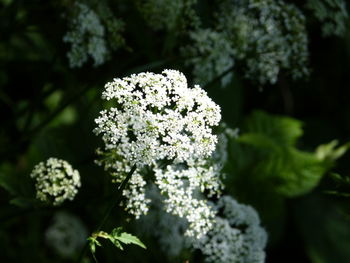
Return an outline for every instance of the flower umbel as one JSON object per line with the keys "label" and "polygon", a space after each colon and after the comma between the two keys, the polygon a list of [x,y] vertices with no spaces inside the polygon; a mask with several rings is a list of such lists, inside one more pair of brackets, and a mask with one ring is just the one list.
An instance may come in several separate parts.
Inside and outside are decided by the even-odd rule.
{"label": "flower umbel", "polygon": [[101,134],[104,142],[106,151],[111,151],[124,162],[141,167],[145,165],[152,165],[161,160],[168,160],[178,163],[191,159],[207,157],[214,151],[217,137],[212,134],[212,127],[218,125],[221,116],[219,107],[207,96],[206,92],[197,85],[193,88],[188,88],[185,76],[176,70],[164,70],[162,74],[146,73],[135,74],[121,79],[115,79],[106,85],[101,98],[108,100],[114,100],[116,106],[101,112],[100,117],[95,120],[97,126],[94,131],[97,134]]}
{"label": "flower umbel", "polygon": [[54,158],[50,158],[45,162],[41,162],[35,166],[30,176],[36,180],[36,184],[35,185],[37,193],[37,198],[45,202],[51,203],[54,205],[58,205],[64,202],[66,199],[73,200],[78,191],[77,188],[81,186],[79,171],[73,169],[71,165],[67,161]]}
{"label": "flower umbel", "polygon": [[97,135],[101,134],[104,142],[104,149],[99,149],[98,153],[102,158],[96,162],[107,170],[111,171],[115,182],[121,183],[132,166],[136,164],[137,168],[122,195],[127,198],[124,203],[128,211],[138,217],[147,213],[149,200],[145,194],[145,187],[150,183],[154,183],[159,189],[164,198],[165,208],[168,212],[187,219],[189,226],[188,235],[199,236],[209,230],[211,226],[211,220],[215,216],[203,198],[204,193],[210,196],[220,194],[221,184],[215,168],[205,161],[214,151],[217,140],[217,136],[212,133],[212,128],[218,125],[221,117],[219,107],[207,96],[206,92],[197,85],[189,89],[185,76],[177,70],[164,70],[161,74],[145,73],[136,74],[120,79],[115,79],[106,85],[101,98],[114,102],[114,106],[101,112],[99,117],[95,121],[97,125],[94,131]]}

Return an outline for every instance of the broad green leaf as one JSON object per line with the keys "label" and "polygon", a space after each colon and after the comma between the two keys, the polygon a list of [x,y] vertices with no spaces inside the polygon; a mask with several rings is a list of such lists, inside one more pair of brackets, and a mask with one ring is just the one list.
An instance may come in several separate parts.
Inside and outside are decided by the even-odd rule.
{"label": "broad green leaf", "polygon": [[286,157],[289,157],[282,165],[276,175],[279,179],[279,183],[276,186],[276,191],[287,197],[293,197],[305,194],[309,192],[318,185],[319,181],[325,173],[327,168],[325,164],[321,161],[316,158],[314,154],[300,151],[295,149],[291,149],[288,153]]}
{"label": "broad green leaf", "polygon": [[246,121],[245,126],[245,132],[264,135],[282,145],[289,146],[293,146],[303,133],[302,128],[301,129],[302,123],[298,120],[283,116],[274,115],[270,115],[262,111],[254,111],[251,115]]}
{"label": "broad green leaf", "polygon": [[[270,115],[261,111],[256,111],[250,116],[246,122],[245,131],[236,139],[228,138],[230,141],[230,146],[231,156],[226,167],[234,172],[235,176],[241,176],[246,180],[252,180],[252,182],[259,182],[259,187],[267,187],[284,197],[296,197],[308,193],[317,186],[320,180],[327,170],[331,167],[329,163],[317,157],[315,153],[302,151],[295,147],[298,138],[302,135],[301,122],[292,118]],[[344,153],[344,148],[342,148],[331,156],[338,156]]]}

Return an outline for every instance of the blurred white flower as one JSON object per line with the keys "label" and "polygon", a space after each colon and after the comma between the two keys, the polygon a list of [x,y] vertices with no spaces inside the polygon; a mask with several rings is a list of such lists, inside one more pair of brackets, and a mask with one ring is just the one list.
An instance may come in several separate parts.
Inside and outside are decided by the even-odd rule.
{"label": "blurred white flower", "polygon": [[73,215],[66,212],[57,212],[53,218],[53,222],[47,230],[45,234],[47,244],[54,249],[56,253],[65,258],[71,258],[76,255],[77,251],[80,251],[86,240],[88,236],[88,233],[85,227],[79,218]]}
{"label": "blurred white flower", "polygon": [[71,165],[67,161],[54,158],[50,158],[45,162],[41,162],[35,166],[30,176],[36,181],[35,185],[37,193],[37,198],[45,202],[51,203],[54,205],[58,205],[65,201],[66,199],[73,200],[78,191],[78,189],[81,185],[79,172],[73,169]]}
{"label": "blurred white flower", "polygon": [[212,263],[220,262],[223,263],[261,263],[265,262],[265,251],[264,251],[267,241],[267,233],[260,225],[260,219],[255,209],[247,205],[240,204],[230,196],[222,196],[219,200],[215,208],[218,213],[213,227],[207,234],[200,239],[193,239],[193,247],[199,249],[205,257],[205,262]]}
{"label": "blurred white flower", "polygon": [[309,9],[313,11],[314,15],[322,24],[322,31],[324,36],[329,36],[333,35],[340,36],[344,36],[347,30],[347,26],[349,17],[349,14],[347,10],[347,5],[346,0],[308,0],[306,5]]}
{"label": "blurred white flower", "polygon": [[121,35],[125,24],[119,19],[115,18],[109,7],[104,3],[99,4],[97,10],[94,10],[84,3],[75,2],[72,9],[68,11],[71,13],[68,17],[69,31],[63,36],[63,41],[70,44],[71,47],[67,54],[71,68],[76,68],[80,67],[87,62],[88,58],[92,58],[94,62],[93,66],[98,66],[106,62],[110,57],[110,52],[124,45],[124,39]]}
{"label": "blurred white flower", "polygon": [[189,35],[193,43],[183,49],[183,53],[186,58],[186,63],[192,66],[194,75],[200,84],[206,84],[220,76],[223,87],[227,85],[233,76],[230,70],[237,64],[241,65],[238,72],[242,72],[245,76],[261,85],[269,83],[273,84],[277,82],[280,71],[284,70],[295,79],[308,75],[307,63],[308,59],[308,42],[304,14],[294,5],[281,0],[224,0],[217,1],[219,10],[216,15],[212,28],[193,30]]}
{"label": "blurred white flower", "polygon": [[96,13],[86,5],[78,2],[74,4],[77,15],[71,19],[70,24],[71,30],[67,32],[63,39],[65,43],[66,42],[71,44],[71,49],[67,54],[69,61],[71,67],[81,67],[87,60],[90,55],[94,60],[94,65],[97,66],[103,63],[106,59],[108,52],[105,41],[105,29]]}

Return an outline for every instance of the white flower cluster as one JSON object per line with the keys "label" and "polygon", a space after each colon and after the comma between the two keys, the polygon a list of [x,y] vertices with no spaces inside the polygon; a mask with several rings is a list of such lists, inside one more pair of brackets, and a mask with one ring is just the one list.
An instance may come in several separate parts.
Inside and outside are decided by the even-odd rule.
{"label": "white flower cluster", "polygon": [[181,218],[185,218],[189,224],[189,228],[184,232],[188,236],[194,236],[198,238],[209,231],[212,227],[212,222],[215,216],[215,213],[206,200],[204,200],[202,196],[205,191],[209,197],[221,194],[222,184],[218,177],[219,172],[216,166],[209,166],[208,168],[204,160],[200,163],[196,162],[191,166],[182,169],[173,165],[169,165],[164,169],[155,169],[155,183],[165,197],[164,201],[166,212],[179,216]]}
{"label": "white flower cluster", "polygon": [[[141,219],[142,229],[147,228],[146,232],[154,236],[158,239],[161,248],[169,257],[174,259],[180,255],[183,250],[188,249],[197,249],[201,251],[204,257],[204,261],[210,263],[265,263],[265,254],[264,250],[267,242],[267,233],[260,225],[260,220],[256,211],[250,206],[240,204],[230,196],[222,196],[214,207],[217,215],[210,231],[209,231],[199,239],[184,236],[184,232],[186,228],[186,222],[182,219],[163,212],[161,206],[156,207],[146,216]],[[152,190],[152,194],[157,193]]]}
{"label": "white flower cluster", "polygon": [[267,233],[260,225],[259,217],[256,211],[250,206],[240,204],[230,196],[223,196],[219,201],[216,207],[219,214],[216,218],[214,227],[204,236],[201,239],[193,241],[194,248],[200,249],[205,257],[205,262],[212,263],[220,262],[223,263],[261,263],[265,262],[265,254],[264,249],[267,242]]}
{"label": "white flower cluster", "polygon": [[[124,39],[119,35],[123,28],[123,23],[119,20],[115,19],[107,6],[103,10],[103,16],[99,16],[95,11],[85,4],[83,3],[76,2],[73,9],[69,22],[70,31],[67,32],[63,38],[63,41],[71,44],[71,48],[67,54],[71,68],[80,67],[86,62],[90,56],[94,62],[94,66],[98,66],[104,63],[110,57],[110,49],[116,48],[124,44]],[[105,27],[102,20],[105,20],[106,26]],[[109,17],[105,17],[107,13]]]}
{"label": "white flower cluster", "polygon": [[73,215],[66,212],[59,211],[54,215],[53,222],[47,230],[45,234],[47,244],[52,247],[55,252],[61,256],[65,258],[71,258],[75,256],[77,251],[82,248],[88,235],[87,231],[80,219]]}
{"label": "white flower cluster", "polygon": [[98,151],[102,158],[96,162],[108,170],[112,170],[115,182],[121,183],[132,166],[136,164],[137,168],[131,179],[130,183],[123,193],[126,198],[126,209],[137,217],[148,212],[149,199],[145,195],[146,178],[149,173],[154,174],[156,184],[165,197],[166,210],[171,213],[187,219],[190,225],[187,234],[199,236],[210,229],[213,214],[209,206],[200,198],[203,193],[211,196],[220,193],[221,184],[215,166],[209,166],[205,159],[211,155],[215,148],[217,137],[212,134],[212,128],[218,124],[221,117],[219,106],[215,104],[199,86],[189,89],[185,75],[175,70],[164,70],[162,74],[146,73],[135,74],[106,84],[102,97],[107,100],[113,100],[115,106],[101,112],[100,117],[95,120],[97,127],[93,130],[97,135],[101,134],[104,142],[104,149]]}
{"label": "white flower cluster", "polygon": [[139,235],[145,235],[152,236],[156,238],[162,251],[166,253],[169,258],[174,258],[180,255],[183,250],[190,247],[189,238],[185,238],[184,235],[185,232],[188,227],[188,222],[184,219],[166,212],[164,208],[164,196],[162,196],[158,188],[153,184],[147,187],[147,196],[152,199],[152,207],[147,215],[142,216],[136,225],[138,231],[140,232]]}
{"label": "white flower cluster", "polygon": [[[188,58],[185,63],[193,66],[193,73],[195,77],[195,81],[198,83],[206,84],[223,74],[225,75],[221,79],[221,84],[224,86],[228,85],[232,79],[232,69],[234,65],[234,58],[236,53],[231,43],[218,32],[207,29],[201,29],[199,30],[190,32],[190,38],[196,44],[187,47],[183,49],[184,56]],[[230,70],[231,68],[231,72],[226,72]]]}
{"label": "white flower cluster", "polygon": [[307,0],[307,7],[314,12],[315,17],[322,23],[322,31],[324,36],[328,36],[332,35],[343,36],[347,30],[347,26],[349,15],[347,9],[345,0]]}
{"label": "white flower cluster", "polygon": [[[141,174],[137,170],[132,176],[129,182],[127,187],[123,191],[123,195],[126,199],[122,205],[125,204],[125,208],[129,213],[134,215],[137,220],[142,215],[147,214],[149,208],[148,206],[151,201],[149,198],[146,198],[145,193],[146,182]],[[121,176],[115,176],[116,182],[121,183]]]}
{"label": "white flower cluster", "polygon": [[73,169],[71,165],[67,161],[54,158],[50,158],[45,162],[41,162],[35,166],[30,176],[36,180],[36,184],[35,185],[37,193],[37,198],[44,202],[53,203],[53,205],[58,205],[67,199],[73,200],[78,191],[77,188],[81,186],[79,171]]}
{"label": "white flower cluster", "polygon": [[101,98],[108,100],[113,100],[117,106],[101,112],[100,117],[95,120],[97,127],[93,130],[97,135],[101,133],[104,142],[106,151],[113,151],[115,155],[119,156],[123,164],[124,160],[131,165],[135,164],[139,167],[155,164],[159,160],[170,160],[176,163],[208,157],[214,151],[217,138],[212,132],[212,127],[218,125],[221,117],[219,106],[208,97],[205,91],[197,85],[193,88],[188,88],[185,76],[176,70],[164,70],[162,74],[142,73],[115,80],[107,84]]}
{"label": "white flower cluster", "polygon": [[[293,78],[299,78],[308,74],[307,64],[308,58],[308,52],[307,47],[308,43],[305,25],[305,18],[298,8],[281,0],[227,0],[218,2],[219,10],[216,16],[216,20],[213,27],[205,30],[195,31],[189,34],[194,43],[184,49],[184,54],[188,59],[187,63],[193,66],[196,78],[207,83],[227,70],[231,66],[240,62],[243,72],[248,79],[256,80],[261,84],[269,83],[274,84],[277,80],[279,72],[283,69],[290,73]],[[202,40],[207,37],[209,41]],[[232,77],[229,73],[228,78]]]}

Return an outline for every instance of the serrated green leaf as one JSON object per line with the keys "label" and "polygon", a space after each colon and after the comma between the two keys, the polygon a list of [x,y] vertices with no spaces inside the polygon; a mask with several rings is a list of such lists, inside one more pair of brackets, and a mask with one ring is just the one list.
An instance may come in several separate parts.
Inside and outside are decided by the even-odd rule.
{"label": "serrated green leaf", "polygon": [[125,250],[124,249],[121,243],[128,244],[134,244],[146,249],[146,247],[137,237],[125,232],[122,232],[122,228],[120,227],[116,227],[118,228],[113,229],[110,235],[108,232],[101,231],[93,233],[91,237],[88,238],[91,252],[94,254],[96,250],[96,245],[101,246],[101,244],[97,239],[97,238],[101,238],[106,239],[113,243],[115,246],[121,250]]}
{"label": "serrated green leaf", "polygon": [[125,244],[134,244],[139,246],[145,249],[146,249],[146,247],[137,237],[125,232],[121,232],[122,229],[120,228],[114,228],[111,234],[112,235],[114,239],[116,239],[121,242]]}
{"label": "serrated green leaf", "polygon": [[128,233],[124,233],[126,232],[122,233],[120,237],[118,237],[118,240],[126,244],[134,244],[139,246],[145,249],[146,249],[146,247],[137,237],[132,235]]}

